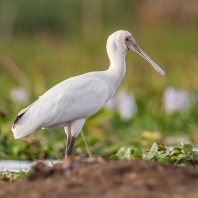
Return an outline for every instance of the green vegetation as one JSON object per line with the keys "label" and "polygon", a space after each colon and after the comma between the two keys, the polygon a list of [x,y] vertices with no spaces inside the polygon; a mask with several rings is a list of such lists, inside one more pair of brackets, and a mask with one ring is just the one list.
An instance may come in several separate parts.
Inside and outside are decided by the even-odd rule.
{"label": "green vegetation", "polygon": [[114,159],[131,159],[133,158],[141,160],[152,160],[156,161],[160,163],[169,163],[181,165],[198,165],[198,152],[194,150],[193,151],[193,146],[190,144],[185,144],[182,142],[180,142],[181,147],[175,147],[175,148],[171,150],[166,148],[164,144],[158,143],[154,143],[149,151],[145,151],[140,148],[136,149],[128,148],[121,147],[119,150],[115,155],[110,158]]}
{"label": "green vegetation", "polygon": [[[127,148],[133,146],[144,149],[150,147],[157,139],[148,140],[145,136],[145,131],[150,131],[152,138],[157,132],[162,141],[168,136],[186,136],[196,146],[198,142],[197,138],[198,124],[197,120],[198,114],[198,69],[198,55],[197,18],[191,20],[187,14],[176,17],[168,14],[168,7],[166,21],[163,17],[149,22],[149,17],[142,17],[141,12],[143,1],[139,4],[134,1],[119,2],[109,1],[102,2],[101,21],[88,20],[83,25],[81,5],[79,1],[72,2],[60,1],[55,5],[53,1],[46,2],[20,1],[16,3],[17,13],[13,29],[13,34],[10,40],[6,37],[1,36],[0,45],[0,159],[17,159],[30,160],[47,158],[56,159],[61,159],[64,155],[66,136],[63,130],[43,130],[39,129],[25,138],[15,141],[10,129],[17,113],[35,100],[47,90],[64,79],[90,71],[107,69],[109,64],[105,47],[107,37],[113,32],[119,29],[126,29],[132,33],[140,47],[165,71],[166,75],[161,76],[144,60],[132,52],[127,53],[127,73],[121,86],[134,95],[137,104],[138,112],[130,121],[124,121],[118,112],[112,112],[102,109],[98,114],[87,120],[83,129],[83,133],[78,136],[75,146],[74,155],[88,156],[97,155],[108,157],[115,155],[121,147]],[[167,114],[163,107],[162,98],[164,90],[170,86],[186,90],[189,94],[191,105],[189,109],[185,111],[171,114]],[[30,98],[24,103],[17,103],[11,100],[10,93],[15,87],[24,87]],[[131,155],[135,154],[130,149]],[[89,28],[83,27],[89,24]],[[92,16],[90,12],[88,17]],[[182,20],[187,18],[188,21]]]}
{"label": "green vegetation", "polygon": [[[171,150],[172,149],[167,149],[165,145],[160,143],[154,143],[151,148],[147,150],[141,148],[127,147],[129,148],[125,147],[120,148],[116,154],[110,157],[110,159],[116,160],[121,159],[128,159],[128,160],[132,159],[148,161],[156,161],[159,163],[163,163],[163,164],[167,163],[172,164],[183,166],[190,165],[198,165],[198,151],[193,150],[193,146],[190,144],[185,144],[182,142],[180,142],[180,147],[176,147]],[[11,182],[22,178],[28,175],[28,172],[24,172],[22,171],[18,173],[11,172],[7,171],[8,172],[0,172],[0,180],[9,181]]]}
{"label": "green vegetation", "polygon": [[8,181],[12,182],[13,181],[18,180],[25,177],[26,175],[27,177],[28,172],[24,172],[22,171],[18,173],[15,173],[7,171],[7,172],[2,173],[1,171],[0,174],[0,180]]}

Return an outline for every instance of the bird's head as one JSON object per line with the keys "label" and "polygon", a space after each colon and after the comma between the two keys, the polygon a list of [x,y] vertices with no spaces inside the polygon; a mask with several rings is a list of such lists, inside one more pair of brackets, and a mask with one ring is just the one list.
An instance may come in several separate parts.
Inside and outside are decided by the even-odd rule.
{"label": "bird's head", "polygon": [[131,50],[137,53],[149,62],[154,68],[154,69],[162,75],[164,75],[165,74],[163,70],[153,61],[145,54],[137,44],[136,41],[130,32],[124,30],[120,30],[115,32],[108,37],[107,44],[107,48],[108,54],[117,53],[122,53],[127,54],[125,53],[129,50]]}

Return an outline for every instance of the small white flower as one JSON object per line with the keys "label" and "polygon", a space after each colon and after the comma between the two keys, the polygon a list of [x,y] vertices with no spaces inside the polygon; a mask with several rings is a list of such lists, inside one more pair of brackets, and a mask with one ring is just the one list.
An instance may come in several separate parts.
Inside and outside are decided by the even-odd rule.
{"label": "small white flower", "polygon": [[163,100],[165,111],[170,114],[176,112],[180,112],[189,108],[190,106],[190,102],[189,97],[187,92],[183,90],[176,90],[175,88],[171,87],[170,87],[166,89],[163,95]]}
{"label": "small white flower", "polygon": [[21,88],[14,88],[11,92],[10,97],[11,95],[11,99],[15,102],[21,103],[25,103],[28,99],[28,95],[25,89]]}

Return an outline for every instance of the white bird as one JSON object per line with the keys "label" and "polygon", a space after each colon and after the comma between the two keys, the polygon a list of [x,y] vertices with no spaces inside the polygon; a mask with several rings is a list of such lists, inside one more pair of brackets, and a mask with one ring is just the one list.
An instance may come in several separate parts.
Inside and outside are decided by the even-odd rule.
{"label": "white bird", "polygon": [[131,33],[123,30],[119,30],[109,36],[107,42],[107,51],[110,62],[110,66],[108,70],[102,71],[91,72],[70,78],[58,84],[50,89],[45,93],[36,101],[32,104],[19,112],[12,127],[15,139],[23,137],[29,134],[38,128],[51,128],[53,129],[64,128],[67,136],[67,144],[65,158],[71,157],[73,148],[76,138],[80,132],[84,124],[86,119],[90,117],[100,110],[107,101],[113,97],[117,89],[124,77],[126,72],[126,67],[125,56],[128,50],[133,50],[145,59],[162,75],[164,75],[164,71],[155,63],[140,49]]}

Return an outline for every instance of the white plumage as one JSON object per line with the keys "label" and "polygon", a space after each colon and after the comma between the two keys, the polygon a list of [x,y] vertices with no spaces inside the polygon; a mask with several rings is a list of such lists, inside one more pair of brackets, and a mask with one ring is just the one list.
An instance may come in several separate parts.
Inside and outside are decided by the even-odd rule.
{"label": "white plumage", "polygon": [[[48,91],[37,100],[33,105],[29,107],[25,113],[17,122],[13,127],[13,130],[15,138],[20,138],[27,135],[39,127],[46,128],[63,128],[68,125],[69,122],[75,121],[79,119],[84,119],[84,120],[94,114],[101,108],[108,98],[108,88],[106,84],[101,80],[93,77],[83,78],[86,76],[84,75],[66,80],[57,85]],[[75,130],[73,135],[78,136],[77,132]]]}
{"label": "white plumage", "polygon": [[151,63],[151,64],[157,71],[163,75],[164,73],[138,46],[135,40],[129,32],[121,30],[110,35],[107,41],[107,51],[110,61],[110,66],[108,70],[88,73],[78,76],[70,78],[56,85],[41,96],[38,100],[28,107],[20,112],[19,113],[12,127],[12,130],[16,139],[27,135],[39,127],[44,128],[65,128],[67,136],[67,146],[66,157],[70,156],[75,139],[81,130],[86,119],[98,112],[107,101],[112,98],[118,87],[124,77],[126,70],[125,56],[128,49],[135,51]]}

